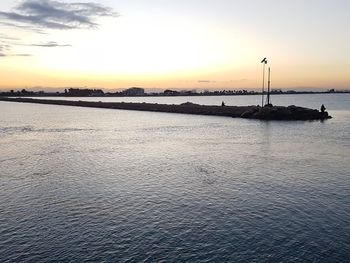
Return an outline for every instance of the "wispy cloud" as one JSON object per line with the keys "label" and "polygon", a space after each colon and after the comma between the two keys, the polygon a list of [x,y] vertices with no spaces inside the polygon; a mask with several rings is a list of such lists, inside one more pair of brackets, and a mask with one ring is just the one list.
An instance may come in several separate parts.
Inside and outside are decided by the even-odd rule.
{"label": "wispy cloud", "polygon": [[[98,27],[98,19],[104,17],[113,17],[119,15],[111,8],[98,3],[91,2],[85,3],[76,2],[70,3],[60,0],[21,0],[13,10],[9,11],[0,10],[0,25],[8,27],[13,27],[33,32],[34,33],[47,34],[48,29],[70,30],[75,29],[94,29]],[[51,41],[39,43],[23,43],[21,39],[14,37],[0,34],[0,57],[20,56],[23,57],[32,56],[29,54],[12,54],[11,50],[16,46],[41,47],[45,48],[72,47],[68,44],[61,44],[54,41]]]}
{"label": "wispy cloud", "polygon": [[11,55],[7,55],[9,56],[24,57],[30,57],[33,55],[31,54],[9,54]]}
{"label": "wispy cloud", "polygon": [[44,32],[44,30],[37,27],[32,26],[28,25],[25,25],[17,23],[14,22],[14,23],[3,21],[1,21],[1,19],[5,19],[0,15],[0,25],[7,27],[13,28],[17,28],[21,30],[33,32],[40,34],[47,34],[47,32]]}
{"label": "wispy cloud", "polygon": [[11,47],[10,45],[0,43],[0,58],[7,57],[27,57],[32,55],[29,54],[14,54],[10,53]]}
{"label": "wispy cloud", "polygon": [[9,40],[14,41],[20,40],[20,39],[15,37],[11,37],[7,35],[3,34],[0,33],[0,40],[7,40],[5,41]]}
{"label": "wispy cloud", "polygon": [[60,47],[70,47],[73,45],[67,44],[60,44],[56,42],[52,41],[50,42],[43,43],[29,44],[20,44],[22,43],[12,44],[15,45],[23,46],[40,47],[45,47],[49,48]]}
{"label": "wispy cloud", "polygon": [[3,52],[10,49],[10,46],[7,44],[5,44],[1,43],[0,46],[0,52]]}
{"label": "wispy cloud", "polygon": [[8,25],[19,26],[32,26],[47,29],[62,29],[96,28],[98,26],[97,19],[103,17],[117,16],[117,13],[111,8],[98,3],[88,2],[90,3],[68,3],[60,1],[48,0],[23,0],[20,4],[15,7],[14,11],[8,12],[0,11],[0,20],[6,20],[2,23],[8,23]]}
{"label": "wispy cloud", "polygon": [[198,80],[198,83],[203,83],[201,84],[210,83],[214,83],[217,81],[205,80]]}
{"label": "wispy cloud", "polygon": [[29,57],[33,55],[30,54],[10,54],[4,53],[0,51],[0,57]]}
{"label": "wispy cloud", "polygon": [[32,55],[30,54],[12,54],[12,49],[14,46],[18,46],[39,47],[48,48],[67,47],[71,47],[71,45],[67,44],[60,44],[54,41],[42,43],[34,43],[28,44],[16,42],[20,40],[20,39],[9,37],[5,35],[0,34],[0,57],[11,57],[15,56],[20,57],[27,57]]}

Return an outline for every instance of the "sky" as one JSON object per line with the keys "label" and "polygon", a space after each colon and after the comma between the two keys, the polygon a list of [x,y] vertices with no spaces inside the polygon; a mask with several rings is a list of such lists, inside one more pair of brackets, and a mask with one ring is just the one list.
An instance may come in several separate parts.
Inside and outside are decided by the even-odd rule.
{"label": "sky", "polygon": [[92,87],[115,90],[136,86],[151,89],[195,89],[199,90],[222,89],[260,89],[262,82],[262,58],[267,57],[271,71],[272,88],[313,90],[350,88],[350,0],[166,0],[101,0],[77,0],[73,1],[53,0],[0,0],[0,89],[16,89],[20,88],[39,89],[73,87]]}

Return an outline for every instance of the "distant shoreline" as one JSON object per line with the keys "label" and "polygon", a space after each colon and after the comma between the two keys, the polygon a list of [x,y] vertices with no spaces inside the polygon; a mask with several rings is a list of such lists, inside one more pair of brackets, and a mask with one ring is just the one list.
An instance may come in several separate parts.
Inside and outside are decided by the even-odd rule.
{"label": "distant shoreline", "polygon": [[[151,93],[137,94],[129,94],[121,92],[112,93],[106,92],[105,94],[102,90],[98,90],[98,93],[93,93],[97,90],[91,90],[87,89],[81,90],[77,89],[75,93],[70,94],[65,92],[46,92],[42,91],[36,92],[32,91],[28,91],[24,90],[18,91],[4,92],[0,92],[0,97],[63,97],[61,98],[68,97],[185,97],[220,96],[245,96],[262,95],[262,92],[250,91],[243,90],[235,91],[227,91],[225,90],[221,91],[199,92],[188,91],[184,92],[171,91],[169,92],[161,92],[157,93],[155,92]],[[350,90],[340,91],[335,90],[325,91],[293,91],[272,91],[270,95],[290,95],[321,94],[349,94]],[[266,91],[263,95],[267,95]]]}

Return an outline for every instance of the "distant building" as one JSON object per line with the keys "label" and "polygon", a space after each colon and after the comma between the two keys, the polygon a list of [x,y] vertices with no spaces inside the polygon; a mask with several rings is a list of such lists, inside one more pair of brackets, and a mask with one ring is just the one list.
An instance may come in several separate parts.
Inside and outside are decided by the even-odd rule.
{"label": "distant building", "polygon": [[143,88],[133,87],[123,91],[122,93],[127,96],[140,96],[145,95],[145,90]]}
{"label": "distant building", "polygon": [[284,92],[280,89],[272,89],[271,93],[274,94],[281,94]]}
{"label": "distant building", "polygon": [[67,93],[65,89],[65,94],[69,96],[83,96],[81,97],[88,96],[103,96],[104,94],[105,93],[101,90],[97,89],[85,89],[74,88],[70,88]]}
{"label": "distant building", "polygon": [[100,89],[94,89],[91,94],[90,96],[98,96],[96,97],[100,96],[104,96],[105,95],[104,92]]}
{"label": "distant building", "polygon": [[180,93],[177,91],[167,89],[167,91],[166,89],[163,93],[166,95],[176,95]]}

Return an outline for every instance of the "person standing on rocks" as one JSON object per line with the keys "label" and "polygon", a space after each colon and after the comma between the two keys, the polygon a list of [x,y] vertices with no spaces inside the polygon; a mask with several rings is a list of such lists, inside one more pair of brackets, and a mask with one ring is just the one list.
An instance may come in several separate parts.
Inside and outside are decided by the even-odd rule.
{"label": "person standing on rocks", "polygon": [[326,109],[323,103],[321,106],[321,112],[324,113]]}

